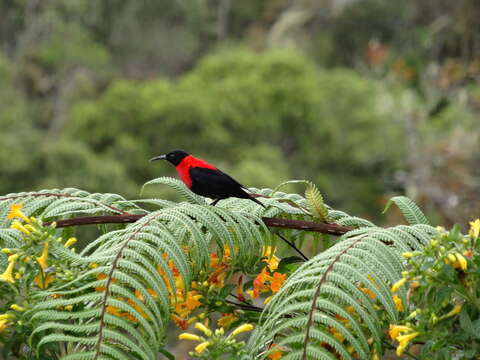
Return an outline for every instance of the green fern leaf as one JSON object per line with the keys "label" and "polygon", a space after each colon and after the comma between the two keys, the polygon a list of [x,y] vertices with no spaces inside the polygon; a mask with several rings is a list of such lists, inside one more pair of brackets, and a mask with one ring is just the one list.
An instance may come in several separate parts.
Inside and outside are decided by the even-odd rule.
{"label": "green fern leaf", "polygon": [[389,209],[392,203],[396,204],[404,216],[407,221],[410,225],[419,224],[424,224],[428,225],[429,221],[428,220],[420,209],[410,198],[403,196],[397,196],[391,198],[387,203],[383,212],[384,213]]}
{"label": "green fern leaf", "polygon": [[323,197],[317,187],[311,182],[307,182],[307,187],[305,193],[305,197],[308,203],[308,207],[312,215],[318,219],[323,222],[328,222],[329,218],[328,211],[324,203]]}

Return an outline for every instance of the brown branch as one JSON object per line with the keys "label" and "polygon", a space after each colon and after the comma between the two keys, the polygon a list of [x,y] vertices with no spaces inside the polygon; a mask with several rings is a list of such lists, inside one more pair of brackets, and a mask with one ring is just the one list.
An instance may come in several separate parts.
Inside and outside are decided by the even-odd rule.
{"label": "brown branch", "polygon": [[[317,223],[308,221],[266,217],[262,217],[264,224],[268,227],[273,227],[289,229],[295,229],[322,233],[336,236],[340,236],[353,229],[352,228],[334,224]],[[133,223],[146,215],[142,214],[127,214],[125,215],[93,216],[81,217],[55,221],[58,228],[63,227],[98,224],[125,223]],[[47,223],[44,225],[48,225],[52,223]]]}

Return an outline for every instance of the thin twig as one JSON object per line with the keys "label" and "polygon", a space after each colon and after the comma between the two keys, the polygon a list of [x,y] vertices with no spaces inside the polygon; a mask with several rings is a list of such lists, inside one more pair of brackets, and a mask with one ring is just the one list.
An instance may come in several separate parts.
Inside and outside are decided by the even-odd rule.
{"label": "thin twig", "polygon": [[278,233],[276,234],[291,247],[306,261],[309,261],[309,258],[302,253],[301,250],[296,247],[294,243],[290,241],[282,235]]}
{"label": "thin twig", "polygon": [[248,305],[237,303],[233,301],[229,300],[225,300],[227,303],[231,305],[239,308],[244,310],[258,312],[263,312],[264,309],[253,305]]}

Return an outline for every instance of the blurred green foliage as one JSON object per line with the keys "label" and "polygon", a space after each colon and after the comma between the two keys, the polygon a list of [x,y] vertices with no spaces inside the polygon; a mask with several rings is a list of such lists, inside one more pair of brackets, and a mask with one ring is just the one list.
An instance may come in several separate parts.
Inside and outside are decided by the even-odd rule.
{"label": "blurred green foliage", "polygon": [[[415,0],[394,3],[377,0],[335,1],[325,2],[274,0],[157,1],[82,0],[53,2],[0,1],[0,140],[5,150],[0,153],[0,193],[6,193],[50,187],[75,187],[102,192],[110,191],[137,198],[141,184],[154,177],[174,174],[167,164],[148,164],[148,158],[180,147],[208,160],[231,173],[247,186],[271,187],[289,178],[309,179],[319,186],[328,203],[363,217],[378,217],[384,201],[393,192],[405,192],[448,222],[463,222],[469,212],[480,210],[467,200],[480,196],[477,145],[480,131],[478,122],[480,61],[475,46],[480,6],[472,0],[462,2]],[[152,188],[144,196],[171,196],[162,189]]]}
{"label": "blurred green foliage", "polygon": [[[173,82],[165,80],[139,81],[120,80],[113,83],[99,99],[83,101],[74,106],[67,133],[88,145],[96,154],[108,157],[119,164],[134,185],[156,175],[171,172],[171,168],[148,163],[147,158],[180,147],[200,156],[205,156],[249,185],[259,187],[271,187],[292,177],[309,178],[320,184],[330,202],[340,204],[358,212],[374,211],[377,205],[368,200],[372,195],[383,191],[385,184],[382,172],[391,170],[400,163],[401,148],[388,146],[399,134],[399,129],[377,107],[375,86],[350,70],[319,71],[306,57],[292,51],[271,51],[260,53],[244,50],[231,50],[204,58],[193,70]],[[122,188],[132,196],[137,189]]]}

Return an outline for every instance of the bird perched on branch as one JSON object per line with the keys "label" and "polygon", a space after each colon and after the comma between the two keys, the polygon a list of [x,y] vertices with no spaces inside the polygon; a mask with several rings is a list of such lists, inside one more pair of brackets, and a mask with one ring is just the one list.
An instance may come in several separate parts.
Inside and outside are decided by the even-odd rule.
{"label": "bird perched on branch", "polygon": [[195,157],[182,150],[175,150],[165,154],[153,158],[149,161],[162,160],[166,160],[175,166],[178,173],[181,179],[190,190],[196,194],[214,199],[211,205],[215,205],[220,200],[233,197],[251,200],[260,205],[266,207],[261,202],[251,195],[244,191],[245,187],[230,176],[209,163]]}

